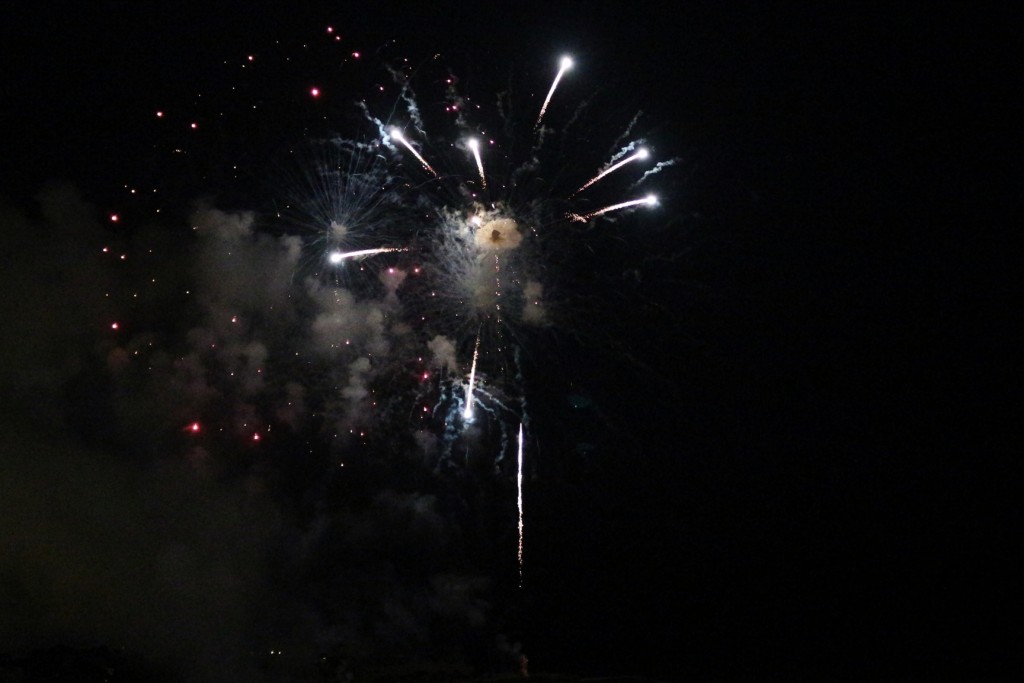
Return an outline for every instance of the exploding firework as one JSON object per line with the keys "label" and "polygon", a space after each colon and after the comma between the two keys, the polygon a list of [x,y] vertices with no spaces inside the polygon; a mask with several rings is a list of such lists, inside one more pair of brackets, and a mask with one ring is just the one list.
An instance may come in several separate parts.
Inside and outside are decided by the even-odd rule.
{"label": "exploding firework", "polygon": [[[531,127],[523,125],[511,105],[500,109],[492,120],[472,98],[457,93],[454,78],[448,78],[443,110],[454,120],[436,122],[416,103],[409,74],[399,69],[390,72],[400,95],[387,116],[377,116],[369,104],[360,103],[364,119],[378,135],[370,141],[345,143],[351,149],[371,147],[391,161],[379,186],[394,186],[393,178],[405,177],[400,189],[381,202],[417,207],[407,249],[422,264],[424,276],[398,291],[409,322],[418,328],[423,341],[447,339],[457,358],[447,367],[453,374],[431,389],[435,397],[430,413],[440,419],[443,459],[449,459],[467,427],[483,418],[496,425],[501,436],[494,462],[499,466],[513,446],[516,450],[517,560],[521,585],[523,570],[523,466],[525,405],[522,370],[517,359],[526,328],[549,324],[544,279],[555,251],[573,248],[571,225],[592,223],[612,214],[658,205],[655,195],[622,199],[590,209],[597,201],[636,186],[646,177],[629,176],[630,187],[611,182],[611,175],[628,176],[627,167],[640,165],[652,155],[641,139],[629,139],[631,125],[619,138],[617,148],[589,180],[576,165],[558,168],[558,181],[550,181],[551,160],[566,143],[558,137],[566,131],[545,118],[572,60],[565,56]],[[520,423],[515,446],[510,430],[514,423]],[[380,246],[381,254],[395,251],[394,246]],[[606,193],[593,195],[599,182]],[[370,249],[355,253],[377,253]]]}
{"label": "exploding firework", "polygon": [[[564,56],[532,126],[523,126],[517,110],[503,98],[497,112],[488,112],[472,98],[456,91],[457,79],[449,76],[442,106],[449,119],[437,122],[427,107],[420,107],[413,93],[411,74],[399,68],[388,71],[400,95],[390,106],[379,107],[389,115],[378,117],[368,103],[360,102],[361,111],[377,137],[369,141],[345,143],[352,148],[372,146],[392,160],[381,188],[404,174],[403,192],[393,192],[389,201],[398,206],[416,206],[419,210],[409,249],[425,268],[425,276],[399,292],[404,304],[431,337],[439,334],[452,339],[459,354],[464,354],[465,386],[461,416],[469,421],[474,413],[474,401],[487,394],[473,394],[479,387],[488,386],[496,390],[495,380],[518,376],[514,358],[524,328],[550,323],[543,279],[554,251],[573,248],[564,232],[571,223],[588,223],[609,214],[658,203],[653,194],[640,199],[621,200],[596,209],[581,209],[599,200],[589,196],[592,187],[615,172],[651,157],[640,139],[628,140],[589,180],[562,190],[565,181],[547,179],[555,163],[545,157],[558,155],[555,139],[564,131],[545,121],[560,82],[574,63]],[[555,175],[566,176],[577,169],[560,167]]]}
{"label": "exploding firework", "polygon": [[[254,212],[199,211],[190,222],[196,244],[188,256],[199,281],[175,287],[194,300],[175,342],[158,343],[174,336],[156,304],[119,319],[118,345],[107,362],[126,378],[138,367],[134,381],[188,442],[190,462],[215,470],[214,454],[228,453],[226,471],[243,471],[261,462],[254,453],[309,453],[308,480],[293,486],[303,500],[331,497],[335,507],[343,496],[319,488],[325,470],[354,502],[385,482],[406,481],[411,462],[427,474],[438,499],[457,498],[465,509],[479,510],[483,504],[458,486],[472,475],[502,490],[502,534],[515,528],[519,585],[524,581],[524,455],[533,436],[526,407],[529,390],[543,385],[543,341],[573,318],[576,300],[600,295],[582,289],[577,255],[588,252],[596,235],[622,229],[628,215],[656,206],[658,199],[637,189],[672,161],[652,163],[654,145],[633,132],[637,118],[589,123],[570,86],[573,62],[563,57],[545,97],[513,97],[512,86],[495,95],[462,93],[459,79],[432,60],[415,68],[406,61],[360,72],[370,84],[328,110],[340,86],[321,82],[316,92],[301,88],[330,130],[303,131],[303,146],[291,145],[260,182],[245,164],[220,163],[242,175],[235,184],[258,197],[239,204],[261,207]],[[194,159],[200,150],[175,141],[173,160]],[[128,335],[147,326],[162,334]],[[175,117],[158,116],[162,126]]]}

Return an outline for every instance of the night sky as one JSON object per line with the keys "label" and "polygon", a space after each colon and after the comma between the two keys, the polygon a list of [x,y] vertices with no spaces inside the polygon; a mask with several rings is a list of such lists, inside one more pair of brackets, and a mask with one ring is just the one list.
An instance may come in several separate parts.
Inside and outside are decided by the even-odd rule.
{"label": "night sky", "polygon": [[[2,27],[0,262],[0,679],[63,680],[121,680],[380,680],[435,671],[433,681],[520,671],[646,680],[994,678],[1020,668],[1019,578],[1007,561],[1021,541],[1013,429],[1019,371],[1008,361],[1017,282],[1008,205],[1021,197],[1011,146],[1020,124],[1010,113],[1016,15],[951,4],[895,10],[886,6],[735,3],[365,3],[135,3],[36,4],[6,13]],[[545,117],[548,155],[530,181],[561,217],[656,191],[660,204],[550,225],[523,259],[523,278],[543,282],[543,315],[518,321],[509,337],[481,333],[483,411],[468,428],[443,416],[462,394],[477,329],[443,321],[459,308],[452,296],[430,301],[430,274],[447,272],[425,237],[429,175],[402,151],[376,147],[341,172],[395,173],[396,206],[365,213],[366,235],[409,250],[375,257],[341,275],[324,265],[324,199],[310,179],[333,160],[324,139],[376,139],[366,114],[407,123],[412,117],[388,68],[408,76],[429,130],[441,129],[444,75],[492,117],[500,92],[512,92],[510,119],[529,136],[561,54],[575,58]],[[633,189],[641,170],[621,170],[568,210],[560,202],[629,141],[642,138],[664,168]],[[525,536],[522,586],[518,572],[514,434],[525,422]],[[445,176],[466,157],[433,155]],[[476,182],[470,162],[456,171]]]}

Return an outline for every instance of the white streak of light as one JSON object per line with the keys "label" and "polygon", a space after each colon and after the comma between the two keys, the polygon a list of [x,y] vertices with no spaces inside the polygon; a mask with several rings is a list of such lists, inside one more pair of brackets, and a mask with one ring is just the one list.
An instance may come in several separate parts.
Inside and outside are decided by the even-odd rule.
{"label": "white streak of light", "polygon": [[573,221],[584,222],[591,218],[614,211],[642,204],[653,206],[658,203],[656,195],[649,195],[643,198],[628,201],[608,206],[585,215],[571,214],[569,216]]}
{"label": "white streak of light", "polygon": [[378,248],[361,250],[346,252],[340,252],[336,251],[331,253],[328,258],[331,264],[337,264],[347,259],[361,259],[373,255],[384,253],[408,251],[408,248],[388,247],[383,248]]}
{"label": "white streak of light", "polygon": [[649,155],[648,151],[643,147],[635,153],[631,155],[601,172],[579,188],[573,195],[583,191],[601,179],[625,165],[637,159],[646,159]]}
{"label": "white streak of light", "polygon": [[537,120],[535,124],[535,129],[539,126],[555,90],[564,73],[573,66],[572,59],[567,56],[563,56],[560,62],[560,67],[540,110]]}
{"label": "white streak of light", "polygon": [[524,532],[523,509],[523,490],[522,486],[523,478],[523,451],[524,453],[523,427],[521,422],[519,429],[518,438],[517,484],[518,526],[518,564],[520,580],[520,587],[522,587],[523,571],[523,538]]}
{"label": "white streak of light", "polygon": [[436,177],[439,177],[437,173],[415,149],[411,145],[406,139],[400,130],[396,128],[391,128],[389,132],[389,136],[403,145],[413,154],[426,170],[427,170]]}
{"label": "white streak of light", "polygon": [[474,156],[480,177],[483,189],[487,189],[487,185],[479,149],[479,143],[477,139],[474,138],[469,140],[468,144]]}
{"label": "white streak of light", "polygon": [[466,403],[464,409],[463,415],[466,420],[471,419],[473,414],[473,392],[475,381],[475,374],[477,363],[480,337],[478,332],[475,345],[468,387],[466,395]]}

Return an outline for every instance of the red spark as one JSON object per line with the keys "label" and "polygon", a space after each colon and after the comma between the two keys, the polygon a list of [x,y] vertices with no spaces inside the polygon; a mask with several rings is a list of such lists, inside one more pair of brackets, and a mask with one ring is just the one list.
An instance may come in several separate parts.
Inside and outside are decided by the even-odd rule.
{"label": "red spark", "polygon": [[352,57],[356,59],[359,59],[361,56],[360,52],[357,51],[352,53]]}
{"label": "red spark", "polygon": [[260,437],[259,433],[254,433],[253,436],[253,440],[255,441],[259,441],[261,437]]}
{"label": "red spark", "polygon": [[198,128],[198,124],[196,122],[192,122],[190,125],[190,128],[193,129],[193,130]]}
{"label": "red spark", "polygon": [[320,96],[320,91],[317,87],[313,87],[310,91],[311,96],[315,98]]}
{"label": "red spark", "polygon": [[162,111],[157,111],[156,113],[156,117],[158,118],[162,118],[164,116],[164,112]]}
{"label": "red spark", "polygon": [[116,214],[111,214],[110,217],[111,222],[116,222],[119,220],[119,216]]}
{"label": "red spark", "polygon": [[200,422],[192,422],[187,428],[188,431],[192,433],[198,433],[200,430]]}
{"label": "red spark", "polygon": [[116,330],[120,329],[119,328],[119,323],[117,322],[113,322],[111,325],[111,329]]}
{"label": "red spark", "polygon": [[429,375],[430,376],[428,372],[424,372],[422,376],[422,379],[425,380],[429,379]]}
{"label": "red spark", "polygon": [[329,33],[333,33],[334,30],[332,26],[328,26],[326,30],[328,34]]}

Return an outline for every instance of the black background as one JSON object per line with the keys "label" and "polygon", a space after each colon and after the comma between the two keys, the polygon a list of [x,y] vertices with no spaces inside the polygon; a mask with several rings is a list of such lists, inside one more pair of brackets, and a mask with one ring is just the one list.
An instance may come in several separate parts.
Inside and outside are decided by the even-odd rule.
{"label": "black background", "polygon": [[678,230],[678,250],[640,264],[651,282],[674,284],[643,291],[648,308],[613,311],[611,325],[634,329],[628,351],[647,370],[625,372],[614,358],[598,355],[577,373],[613,425],[622,458],[604,458],[592,473],[549,469],[534,485],[523,637],[535,669],[700,678],[804,675],[853,678],[954,674],[990,678],[1016,664],[1020,634],[1017,579],[1006,564],[1020,542],[1011,438],[1017,416],[1008,398],[1019,374],[1010,358],[1010,321],[1017,311],[1006,208],[1021,195],[1010,147],[1020,123],[1005,115],[1013,98],[1011,44],[1018,17],[953,3],[897,9],[883,5],[670,3],[430,4],[150,3],[22,4],[3,18],[2,195],[25,205],[45,180],[68,179],[103,209],[124,168],[146,159],[144,128],[154,108],[218,86],[216,64],[279,39],[295,41],[329,23],[369,44],[397,36],[412,48],[479,54],[492,63],[538,51],[570,51],[629,85],[629,94],[659,125],[660,147],[687,160],[674,180],[679,217],[648,238],[664,247],[664,230]]}

